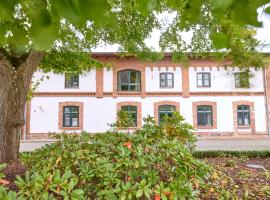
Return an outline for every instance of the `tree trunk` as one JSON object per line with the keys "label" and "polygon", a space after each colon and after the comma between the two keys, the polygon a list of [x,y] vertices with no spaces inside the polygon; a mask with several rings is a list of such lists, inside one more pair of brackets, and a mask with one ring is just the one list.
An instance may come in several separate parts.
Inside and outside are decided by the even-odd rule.
{"label": "tree trunk", "polygon": [[26,101],[28,91],[31,84],[31,80],[34,73],[44,53],[38,52],[31,52],[23,62],[19,64],[19,66],[14,67],[8,59],[2,58],[0,62],[0,162],[9,162],[18,159],[19,152],[20,136],[21,127],[25,124],[24,114]]}

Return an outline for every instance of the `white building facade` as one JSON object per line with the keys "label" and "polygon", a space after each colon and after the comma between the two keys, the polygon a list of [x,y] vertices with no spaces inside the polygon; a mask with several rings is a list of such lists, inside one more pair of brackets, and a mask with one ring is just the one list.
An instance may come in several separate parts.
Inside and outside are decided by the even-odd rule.
{"label": "white building facade", "polygon": [[251,68],[252,76],[248,77],[236,67],[228,67],[226,64],[207,59],[191,59],[188,67],[172,62],[169,54],[161,61],[152,63],[139,60],[131,56],[125,57],[119,57],[112,53],[97,53],[92,56],[104,63],[109,63],[110,68],[93,70],[81,75],[44,73],[40,71],[35,73],[34,78],[38,80],[45,75],[50,77],[42,81],[30,102],[26,105],[26,125],[23,130],[23,139],[47,138],[48,133],[77,132],[86,131],[92,133],[102,133],[110,128],[108,124],[115,122],[118,111],[122,109],[130,112],[134,120],[133,128],[137,128],[143,125],[143,118],[149,115],[154,117],[159,124],[165,115],[170,115],[173,110],[178,111],[191,124],[195,127],[195,133],[201,137],[268,137],[268,90],[270,86],[268,82],[268,72],[264,69],[257,69]]}

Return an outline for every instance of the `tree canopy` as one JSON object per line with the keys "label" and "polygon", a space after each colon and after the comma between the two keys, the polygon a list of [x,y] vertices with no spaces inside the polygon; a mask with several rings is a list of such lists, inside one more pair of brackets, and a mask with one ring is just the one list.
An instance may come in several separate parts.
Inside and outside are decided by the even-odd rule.
{"label": "tree canopy", "polygon": [[[270,8],[265,5],[270,1],[266,0],[247,1],[243,0],[68,0],[32,0],[0,0],[0,41],[1,53],[9,57],[22,57],[32,51],[46,51],[48,59],[44,59],[46,64],[42,65],[45,71],[53,70],[57,72],[68,70],[83,71],[85,67],[70,68],[72,59],[64,59],[65,63],[61,62],[62,56],[70,58],[79,56],[81,61],[86,61],[79,52],[88,52],[102,42],[109,44],[119,44],[122,52],[128,52],[145,59],[157,60],[163,56],[158,53],[153,53],[153,50],[146,45],[145,40],[150,37],[153,30],[161,30],[161,36],[159,42],[162,51],[173,51],[173,59],[183,62],[187,60],[187,52],[193,52],[193,56],[202,56],[210,54],[222,58],[226,56],[234,61],[235,65],[243,67],[263,65],[261,55],[255,50],[261,43],[254,38],[255,28],[263,26],[257,19],[257,9],[263,6],[266,13],[270,13]],[[191,44],[186,44],[181,35],[184,31],[192,31],[193,35]],[[158,15],[165,12],[172,13],[173,22],[160,21]],[[10,59],[11,62],[20,62],[16,59]],[[87,60],[94,65],[95,61]],[[57,56],[60,51],[61,57]]]}

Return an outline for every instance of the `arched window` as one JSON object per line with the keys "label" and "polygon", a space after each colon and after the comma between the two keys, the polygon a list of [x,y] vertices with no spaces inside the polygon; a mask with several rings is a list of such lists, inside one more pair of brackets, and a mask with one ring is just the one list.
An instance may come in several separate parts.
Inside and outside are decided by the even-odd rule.
{"label": "arched window", "polygon": [[162,105],[158,107],[158,120],[159,124],[163,122],[165,116],[172,117],[173,113],[174,112],[176,111],[176,107],[172,105]]}
{"label": "arched window", "polygon": [[238,105],[237,108],[237,117],[238,125],[243,126],[249,126],[250,124],[250,106],[246,105]]}
{"label": "arched window", "polygon": [[118,72],[118,91],[141,91],[141,73],[139,71],[131,70],[123,70]]}

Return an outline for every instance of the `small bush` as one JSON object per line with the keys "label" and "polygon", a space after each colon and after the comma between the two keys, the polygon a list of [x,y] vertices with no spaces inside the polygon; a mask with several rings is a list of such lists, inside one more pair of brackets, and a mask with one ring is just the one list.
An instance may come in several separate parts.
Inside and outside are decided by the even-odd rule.
{"label": "small bush", "polygon": [[152,199],[156,198],[167,199],[196,199],[198,191],[198,186],[203,183],[203,180],[207,175],[209,168],[205,163],[193,157],[191,150],[195,140],[191,134],[192,127],[184,122],[183,118],[176,114],[173,119],[166,119],[168,124],[157,125],[153,119],[149,117],[144,120],[145,122],[143,127],[132,134],[127,134],[119,132],[91,135],[86,133],[78,134],[62,134],[55,137],[59,140],[55,143],[28,154],[23,154],[22,161],[30,168],[30,172],[26,174],[24,179],[18,178],[17,183],[20,190],[19,195],[26,198],[43,199],[63,198],[68,199]]}
{"label": "small bush", "polygon": [[268,150],[264,150],[260,151],[199,151],[193,152],[193,155],[197,158],[201,158],[218,157],[228,157],[249,158],[257,158],[255,157],[261,158],[265,158],[270,157],[270,151]]}

